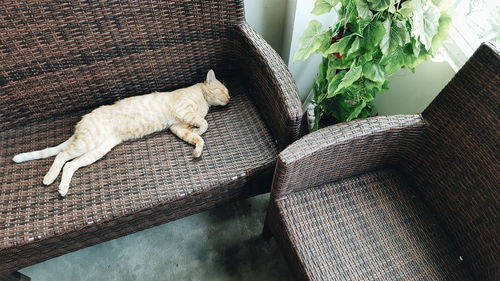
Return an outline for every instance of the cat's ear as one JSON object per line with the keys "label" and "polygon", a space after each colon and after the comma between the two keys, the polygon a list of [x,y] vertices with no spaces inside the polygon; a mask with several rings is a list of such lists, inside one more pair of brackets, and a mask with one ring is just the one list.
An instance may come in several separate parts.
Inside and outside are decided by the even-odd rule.
{"label": "cat's ear", "polygon": [[215,74],[213,70],[210,69],[207,74],[206,81],[209,84],[213,84],[216,80]]}

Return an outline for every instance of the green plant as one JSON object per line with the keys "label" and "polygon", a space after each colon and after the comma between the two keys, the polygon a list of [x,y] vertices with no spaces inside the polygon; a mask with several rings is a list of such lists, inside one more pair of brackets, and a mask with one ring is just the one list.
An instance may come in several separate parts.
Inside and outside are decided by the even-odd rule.
{"label": "green plant", "polygon": [[319,73],[313,84],[315,111],[316,118],[313,130],[317,129],[321,116],[325,114],[334,117],[339,123],[373,115],[371,103],[376,95],[388,89],[389,84],[386,77],[402,68],[414,69],[419,63],[432,58],[447,37],[447,32],[451,22],[450,14],[446,10],[444,0],[316,0],[313,14],[318,15],[328,13],[340,3],[337,23],[324,31],[320,22],[312,19],[300,40],[300,46],[295,55],[295,60],[305,59],[314,53],[322,54],[323,58],[319,68]]}

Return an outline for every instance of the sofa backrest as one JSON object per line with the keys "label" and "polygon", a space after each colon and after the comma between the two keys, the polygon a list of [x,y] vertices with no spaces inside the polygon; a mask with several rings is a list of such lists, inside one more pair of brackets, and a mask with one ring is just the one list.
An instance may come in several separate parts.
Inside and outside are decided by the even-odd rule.
{"label": "sofa backrest", "polygon": [[463,261],[471,270],[477,280],[497,280],[500,276],[500,242],[499,238],[500,196],[500,53],[493,45],[483,44],[422,114],[428,124],[429,128],[422,144],[423,150],[418,153],[407,169],[408,174],[413,176],[417,185],[458,247]]}
{"label": "sofa backrest", "polygon": [[57,1],[26,1],[8,0],[0,2],[0,129],[31,121],[112,102],[124,97],[148,93],[157,90],[168,90],[201,81],[209,68],[226,68],[228,63],[224,60],[232,48],[228,48],[231,26],[244,20],[242,0],[217,1],[211,0],[145,0],[132,1],[100,0],[78,1],[65,0]]}

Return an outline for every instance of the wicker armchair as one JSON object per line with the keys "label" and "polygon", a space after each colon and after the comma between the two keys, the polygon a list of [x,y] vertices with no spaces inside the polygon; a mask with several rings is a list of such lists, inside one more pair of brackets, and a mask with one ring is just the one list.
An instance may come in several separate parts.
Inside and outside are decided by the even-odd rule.
{"label": "wicker armchair", "polygon": [[500,250],[499,237],[500,127],[499,111],[500,107],[500,53],[492,46],[483,44],[422,115],[403,115],[371,118],[328,127],[304,137],[281,152],[278,158],[265,230],[274,234],[299,280],[500,280]]}
{"label": "wicker armchair", "polygon": [[[265,41],[250,28],[244,19],[243,1],[172,0],[126,1],[111,0],[85,1],[29,1],[7,0],[0,3],[0,148],[0,275],[85,247],[208,209],[220,203],[254,195],[269,190],[277,152],[299,137],[302,114],[296,87],[284,63]],[[202,160],[193,160],[191,146],[182,142],[169,132],[160,132],[139,140],[125,143],[115,148],[101,160],[78,171],[73,179],[70,193],[62,200],[58,199],[57,186],[43,186],[41,179],[50,166],[52,159],[16,164],[11,160],[16,153],[39,149],[57,144],[70,136],[74,126],[81,116],[92,109],[128,96],[149,93],[156,90],[169,90],[201,82],[210,67],[227,85],[233,100],[227,107],[211,109],[207,117],[210,128],[204,136],[206,144]]]}

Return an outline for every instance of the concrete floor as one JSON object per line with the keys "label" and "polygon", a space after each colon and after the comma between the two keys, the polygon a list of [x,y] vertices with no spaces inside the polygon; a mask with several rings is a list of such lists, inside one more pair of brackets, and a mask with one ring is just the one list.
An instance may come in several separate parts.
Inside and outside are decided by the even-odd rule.
{"label": "concrete floor", "polygon": [[24,269],[20,271],[31,277],[33,281],[66,281],[101,280],[111,281],[115,280],[126,281],[140,280],[155,281],[185,280],[248,281],[272,281],[293,280],[274,239],[267,241],[260,236],[269,195],[265,194],[245,200],[228,204],[209,211],[191,216],[130,235],[64,255]]}

